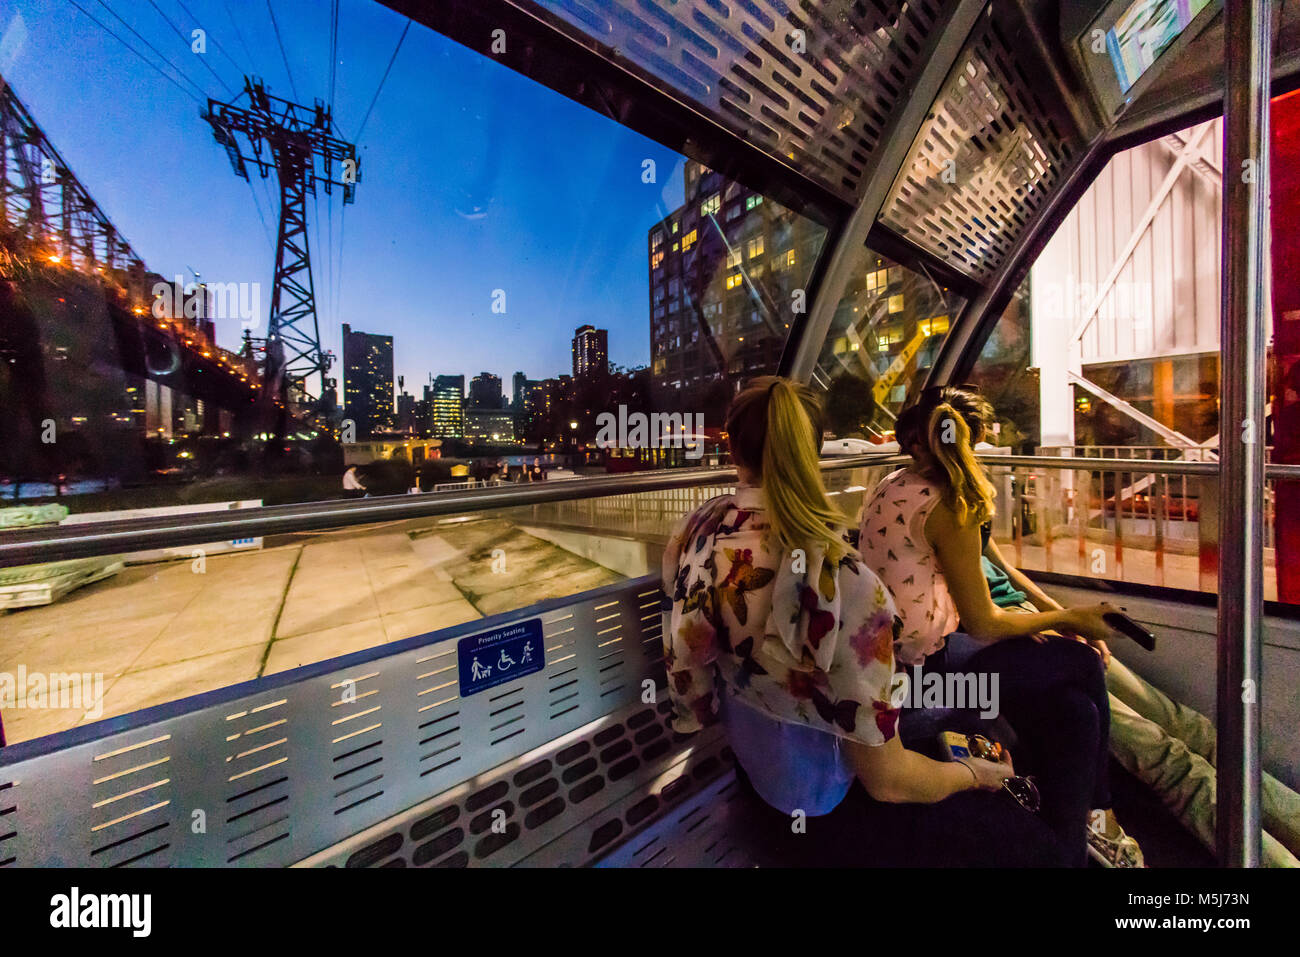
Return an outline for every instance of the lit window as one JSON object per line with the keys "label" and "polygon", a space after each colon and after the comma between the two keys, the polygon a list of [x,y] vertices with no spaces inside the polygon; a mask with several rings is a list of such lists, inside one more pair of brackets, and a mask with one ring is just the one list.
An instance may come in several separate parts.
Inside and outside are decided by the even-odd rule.
{"label": "lit window", "polygon": [[763,200],[763,197],[758,195],[749,196],[746,202],[746,209],[751,210],[762,204]]}
{"label": "lit window", "polygon": [[761,235],[750,240],[748,244],[748,254],[751,259],[760,255],[764,252],[764,240]]}
{"label": "lit window", "polygon": [[720,210],[721,201],[719,194],[716,193],[705,200],[701,207],[701,216],[707,216],[715,214]]}
{"label": "lit window", "polygon": [[671,225],[671,231],[675,236],[678,232],[679,226],[678,222],[674,221]]}
{"label": "lit window", "polygon": [[663,243],[663,233],[659,230],[655,230],[651,236],[652,249],[656,249]]}
{"label": "lit window", "polygon": [[662,250],[654,253],[652,257],[652,269],[660,268],[665,254]]}
{"label": "lit window", "polygon": [[679,244],[678,242],[674,242],[672,246],[672,251],[677,252],[679,249]]}
{"label": "lit window", "polygon": [[792,249],[786,252],[786,266],[794,266],[796,263],[796,252]]}
{"label": "lit window", "polygon": [[741,250],[736,249],[728,252],[726,260],[726,264],[728,268],[733,268],[738,267],[741,263],[742,255]]}
{"label": "lit window", "polygon": [[689,250],[697,240],[697,230],[693,229],[682,238],[681,245],[683,250]]}
{"label": "lit window", "polygon": [[890,346],[895,345],[901,342],[903,337],[902,328],[896,326],[878,329],[876,333],[877,345],[878,352],[884,353],[889,351]]}
{"label": "lit window", "polygon": [[726,288],[730,290],[740,286],[742,282],[741,274],[737,273],[727,277],[726,284]]}
{"label": "lit window", "polygon": [[919,330],[924,336],[928,336],[945,333],[949,330],[949,317],[945,315],[921,321],[918,325]]}
{"label": "lit window", "polygon": [[904,297],[901,293],[888,297],[888,313],[893,314],[903,311],[904,307]]}

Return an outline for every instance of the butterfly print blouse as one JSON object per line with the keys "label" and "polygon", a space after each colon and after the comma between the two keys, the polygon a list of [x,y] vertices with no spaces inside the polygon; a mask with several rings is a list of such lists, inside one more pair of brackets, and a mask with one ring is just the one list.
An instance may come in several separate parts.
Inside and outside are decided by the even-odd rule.
{"label": "butterfly print blouse", "polygon": [[867,500],[861,516],[859,545],[863,561],[879,576],[894,597],[903,625],[894,647],[895,660],[906,666],[916,665],[944,646],[946,636],[958,629],[958,614],[935,554],[924,533],[924,526],[934,505],[941,499],[939,489],[923,477],[907,469],[900,469],[886,477]]}
{"label": "butterfly print blouse", "polygon": [[851,552],[838,562],[827,561],[821,550],[783,554],[768,531],[761,489],[741,485],[735,494],[713,498],[679,523],[666,546],[663,568],[664,589],[673,604],[665,614],[664,643],[675,730],[693,732],[718,720],[718,693],[731,694],[777,719],[796,722],[871,745],[881,745],[895,734],[898,712],[890,699],[894,668],[893,643],[898,626],[893,600],[878,578]]}

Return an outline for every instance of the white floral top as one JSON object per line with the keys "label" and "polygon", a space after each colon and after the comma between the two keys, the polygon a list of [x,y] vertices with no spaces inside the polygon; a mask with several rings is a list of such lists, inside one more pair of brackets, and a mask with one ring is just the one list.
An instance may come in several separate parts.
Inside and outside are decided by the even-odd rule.
{"label": "white floral top", "polygon": [[924,528],[931,511],[940,498],[940,490],[926,479],[908,469],[899,469],[883,479],[864,506],[861,518],[859,547],[864,561],[882,580],[894,597],[903,626],[894,646],[894,654],[900,665],[915,666],[944,646],[945,636],[957,630],[959,623],[958,613],[935,554],[925,535]]}
{"label": "white floral top", "polygon": [[881,745],[895,734],[899,710],[891,699],[897,619],[892,598],[876,576],[851,552],[838,562],[827,562],[821,552],[784,554],[771,548],[761,489],[741,486],[735,494],[714,498],[681,521],[671,537],[664,556],[663,582],[673,607],[665,613],[664,644],[676,731],[693,732],[718,719],[717,679],[733,695],[780,720],[793,721],[871,745]]}

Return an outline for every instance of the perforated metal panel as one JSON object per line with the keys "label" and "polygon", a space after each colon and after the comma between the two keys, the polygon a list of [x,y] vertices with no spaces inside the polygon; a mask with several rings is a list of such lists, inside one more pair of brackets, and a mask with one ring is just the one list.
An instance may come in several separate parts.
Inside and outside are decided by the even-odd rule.
{"label": "perforated metal panel", "polygon": [[1032,61],[1010,46],[996,20],[985,15],[968,41],[893,185],[880,219],[901,235],[975,279],[988,280],[1005,261],[1018,237],[1042,208],[1083,149],[1075,129],[1045,83],[1031,80]]}
{"label": "perforated metal panel", "polygon": [[895,111],[920,69],[919,49],[958,0],[913,0],[907,3],[882,3],[847,0],[605,0],[532,0],[529,4],[552,14],[567,30],[592,41],[697,106],[707,115],[847,200],[854,200],[870,167],[888,117]]}
{"label": "perforated metal panel", "polygon": [[[0,864],[28,866],[275,865],[297,862],[609,714],[640,703],[645,679],[663,684],[659,583],[647,577],[446,630],[4,749],[0,754]],[[463,698],[459,694],[457,640],[534,617],[541,617],[547,664],[541,671]]]}
{"label": "perforated metal panel", "polygon": [[637,703],[552,741],[305,860],[300,866],[389,867],[582,866],[597,860],[612,847],[653,824],[731,770],[734,759],[718,728],[691,736],[677,735],[668,726],[669,704],[665,696],[655,708]]}
{"label": "perforated metal panel", "polygon": [[672,867],[729,867],[779,866],[780,862],[763,853],[764,848],[740,822],[735,805],[742,800],[735,774],[729,773],[718,779],[682,805],[601,859],[599,867],[667,868]]}

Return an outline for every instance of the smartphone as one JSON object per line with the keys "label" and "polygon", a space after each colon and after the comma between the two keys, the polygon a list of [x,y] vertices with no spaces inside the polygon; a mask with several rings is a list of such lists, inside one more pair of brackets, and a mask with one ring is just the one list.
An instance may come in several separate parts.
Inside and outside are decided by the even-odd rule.
{"label": "smartphone", "polygon": [[1156,639],[1154,634],[1148,631],[1126,614],[1116,611],[1104,613],[1103,618],[1106,624],[1133,640],[1148,651],[1154,651],[1156,644]]}

